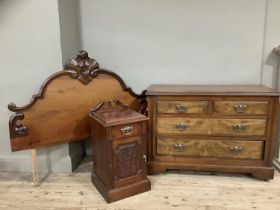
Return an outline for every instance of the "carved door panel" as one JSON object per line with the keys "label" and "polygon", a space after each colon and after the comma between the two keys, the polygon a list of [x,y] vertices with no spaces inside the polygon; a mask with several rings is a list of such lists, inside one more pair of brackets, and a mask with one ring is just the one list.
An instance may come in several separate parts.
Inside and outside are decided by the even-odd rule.
{"label": "carved door panel", "polygon": [[131,141],[120,141],[117,143],[113,144],[114,150],[113,155],[114,169],[113,174],[114,172],[113,181],[114,185],[117,186],[124,184],[129,184],[142,179],[145,172],[145,164],[143,149],[143,142],[142,142],[140,137],[138,137],[139,139]]}

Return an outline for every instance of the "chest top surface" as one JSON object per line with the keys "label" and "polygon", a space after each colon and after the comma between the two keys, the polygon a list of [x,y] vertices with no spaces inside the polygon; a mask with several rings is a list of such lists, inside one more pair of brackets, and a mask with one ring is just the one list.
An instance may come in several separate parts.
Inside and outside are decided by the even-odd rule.
{"label": "chest top surface", "polygon": [[150,96],[155,95],[211,95],[240,96],[244,95],[265,96],[279,96],[280,94],[278,90],[274,89],[261,85],[151,85],[147,90],[146,95]]}
{"label": "chest top surface", "polygon": [[91,117],[97,121],[105,127],[117,125],[125,123],[139,122],[138,121],[148,120],[149,119],[145,116],[137,112],[132,110],[127,106],[123,105],[120,101],[116,100],[108,100],[110,101],[105,101],[100,103],[92,109],[90,113],[90,117]]}

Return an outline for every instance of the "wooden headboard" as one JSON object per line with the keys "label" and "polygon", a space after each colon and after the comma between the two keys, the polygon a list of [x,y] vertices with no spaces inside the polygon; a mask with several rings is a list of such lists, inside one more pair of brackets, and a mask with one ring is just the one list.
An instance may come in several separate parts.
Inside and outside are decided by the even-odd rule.
{"label": "wooden headboard", "polygon": [[19,107],[12,103],[8,104],[8,109],[14,113],[11,117],[9,123],[11,147],[13,151],[36,148],[50,145],[82,140],[90,137],[89,115],[90,109],[102,100],[117,99],[131,108],[142,113],[146,114],[147,104],[145,97],[145,90],[140,95],[133,92],[116,73],[104,69],[100,69],[96,60],[89,58],[87,51],[80,51],[76,57],[69,62],[64,70],[58,72],[50,76],[42,85],[38,94],[32,96],[30,103],[24,106]]}

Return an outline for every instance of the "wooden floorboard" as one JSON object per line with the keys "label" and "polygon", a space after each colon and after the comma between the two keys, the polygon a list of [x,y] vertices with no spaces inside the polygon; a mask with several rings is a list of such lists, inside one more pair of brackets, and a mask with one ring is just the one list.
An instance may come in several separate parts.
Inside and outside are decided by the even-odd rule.
{"label": "wooden floorboard", "polygon": [[36,187],[31,186],[31,173],[16,173],[0,172],[0,209],[7,210],[62,210],[66,209],[73,210],[169,210],[177,209],[188,210],[245,210],[249,209],[270,210],[280,210],[280,174],[276,171],[274,180],[266,181],[260,181],[250,176],[233,174],[196,173],[192,172],[172,171],[158,175],[149,176],[152,183],[152,190],[148,192],[138,195],[110,204],[106,203],[91,183],[90,178],[90,161],[86,160],[80,166],[72,175],[49,175],[45,177],[39,177],[43,180],[40,186]]}

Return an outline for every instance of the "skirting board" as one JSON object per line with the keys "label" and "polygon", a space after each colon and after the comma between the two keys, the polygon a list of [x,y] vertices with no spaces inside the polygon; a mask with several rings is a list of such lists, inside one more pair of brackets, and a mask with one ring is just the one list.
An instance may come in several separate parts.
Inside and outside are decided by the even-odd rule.
{"label": "skirting board", "polygon": [[[46,156],[42,156],[44,157],[38,157],[37,160],[37,168],[39,173],[60,173],[67,174],[72,173],[72,165],[70,156],[65,157],[61,158],[49,158]],[[31,155],[30,158],[26,157],[21,157],[10,155],[12,156],[0,156],[0,171],[17,172],[30,172],[32,171],[31,162]]]}
{"label": "skirting board", "polygon": [[69,148],[69,154],[71,159],[72,167],[72,171],[76,169],[82,160],[84,158],[85,154],[83,143],[84,142],[73,142],[68,144]]}
{"label": "skirting board", "polygon": [[276,158],[274,158],[273,161],[273,165],[275,168],[276,169],[280,172],[280,159]]}
{"label": "skirting board", "polygon": [[[69,156],[61,159],[54,159],[52,158],[51,163],[45,156],[44,158],[40,157],[39,156],[37,162],[38,166],[38,172],[44,172],[65,173],[72,173],[72,163],[71,159],[72,159],[74,158]],[[4,156],[0,156],[0,171],[4,171],[25,172],[31,172],[31,156],[30,158],[22,157]],[[280,170],[280,160],[274,157],[273,161],[273,165],[279,172]],[[74,159],[79,159],[80,157],[76,158],[75,157]],[[52,163],[56,163],[55,164],[51,164],[52,161]]]}

